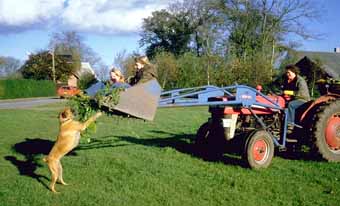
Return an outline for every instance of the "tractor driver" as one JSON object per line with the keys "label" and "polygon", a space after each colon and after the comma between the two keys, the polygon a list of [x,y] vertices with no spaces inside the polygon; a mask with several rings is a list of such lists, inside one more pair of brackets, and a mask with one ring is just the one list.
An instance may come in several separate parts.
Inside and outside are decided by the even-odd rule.
{"label": "tractor driver", "polygon": [[289,97],[289,102],[287,108],[288,106],[288,123],[295,123],[295,115],[296,109],[302,105],[306,102],[310,100],[310,97],[308,87],[306,81],[299,74],[299,69],[297,66],[293,65],[287,65],[285,68],[285,78],[282,87],[284,95]]}

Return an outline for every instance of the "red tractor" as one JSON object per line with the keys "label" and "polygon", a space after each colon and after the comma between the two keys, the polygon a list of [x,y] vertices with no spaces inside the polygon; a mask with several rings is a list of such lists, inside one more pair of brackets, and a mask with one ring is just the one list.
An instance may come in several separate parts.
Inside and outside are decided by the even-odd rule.
{"label": "red tractor", "polygon": [[287,149],[287,143],[292,143],[296,145],[311,143],[311,152],[329,161],[340,162],[340,99],[340,90],[337,90],[332,81],[328,81],[321,84],[324,88],[324,95],[313,101],[306,103],[298,113],[299,122],[295,127],[294,131],[288,131],[288,125],[293,123],[287,122],[287,113],[286,102],[284,98],[280,96],[262,94],[261,90],[242,85],[238,85],[219,88],[220,87],[208,86],[174,90],[162,93],[159,103],[159,107],[180,106],[191,106],[208,105],[212,117],[198,129],[196,137],[195,144],[201,151],[208,152],[213,155],[221,155],[227,151],[240,153],[249,167],[256,169],[265,168],[269,166],[272,160],[276,146],[279,150],[284,151]]}

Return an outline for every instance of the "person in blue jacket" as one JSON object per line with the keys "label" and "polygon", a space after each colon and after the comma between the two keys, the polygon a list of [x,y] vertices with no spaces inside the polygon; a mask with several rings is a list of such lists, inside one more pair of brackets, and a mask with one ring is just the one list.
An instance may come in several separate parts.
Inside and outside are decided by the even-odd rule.
{"label": "person in blue jacket", "polygon": [[[110,87],[111,89],[116,88],[127,88],[131,87],[129,84],[125,83],[125,79],[121,72],[118,68],[113,67],[110,71],[110,79],[108,82],[110,85]],[[100,81],[92,85],[87,89],[86,88],[85,93],[89,96],[94,96],[96,95],[98,91],[105,89],[106,85],[104,82]]]}

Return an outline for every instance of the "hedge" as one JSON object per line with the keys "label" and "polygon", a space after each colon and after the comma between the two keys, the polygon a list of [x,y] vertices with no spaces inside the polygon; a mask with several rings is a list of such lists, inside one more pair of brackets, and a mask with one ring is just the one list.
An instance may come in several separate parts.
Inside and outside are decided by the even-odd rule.
{"label": "hedge", "polygon": [[27,79],[13,80],[7,79],[9,80],[0,80],[0,99],[8,99],[21,98],[38,97],[55,96],[56,94],[56,87],[53,81],[45,80],[33,80]]}

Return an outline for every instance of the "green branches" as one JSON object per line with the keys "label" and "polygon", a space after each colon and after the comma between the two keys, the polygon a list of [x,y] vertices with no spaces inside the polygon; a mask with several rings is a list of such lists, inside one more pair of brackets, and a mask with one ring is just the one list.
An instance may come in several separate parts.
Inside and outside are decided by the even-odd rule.
{"label": "green branches", "polygon": [[[72,109],[74,113],[79,121],[85,121],[93,115],[98,111],[101,111],[109,115],[114,114],[114,107],[118,104],[119,100],[119,93],[125,89],[119,88],[115,88],[111,89],[109,83],[105,89],[101,90],[96,94],[94,98],[85,95],[81,95],[77,96],[71,98],[68,104]],[[88,142],[90,142],[90,138],[96,130],[96,126],[93,122],[86,130],[81,136],[86,138]]]}
{"label": "green branches", "polygon": [[96,95],[92,98],[86,95],[83,95],[72,97],[69,102],[69,106],[75,111],[75,113],[80,121],[83,121],[87,119],[91,116],[96,112],[98,111],[102,111],[108,114],[110,114],[114,111],[114,107],[118,104],[119,100],[119,96],[120,92],[124,90],[123,88],[110,88],[110,87],[109,83],[103,90],[98,91]]}

